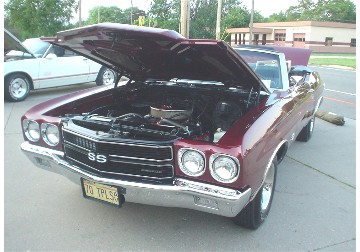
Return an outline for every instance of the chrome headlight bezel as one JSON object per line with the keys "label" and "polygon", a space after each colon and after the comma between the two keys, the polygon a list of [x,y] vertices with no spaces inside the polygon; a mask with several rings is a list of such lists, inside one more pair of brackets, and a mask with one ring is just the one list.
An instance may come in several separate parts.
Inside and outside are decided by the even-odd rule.
{"label": "chrome headlight bezel", "polygon": [[34,120],[26,119],[24,119],[22,123],[24,133],[28,140],[34,142],[38,142],[41,136],[40,127],[38,122]]}
{"label": "chrome headlight bezel", "polygon": [[[201,151],[195,149],[189,148],[180,148],[178,152],[178,164],[181,171],[185,174],[189,176],[196,177],[203,175],[206,169],[206,161],[205,154]],[[184,163],[183,160],[186,155],[191,155],[189,154],[198,155],[199,161],[199,166],[202,167],[198,172],[193,172],[188,169]]]}
{"label": "chrome headlight bezel", "polygon": [[[51,146],[57,146],[60,142],[60,132],[58,126],[54,124],[48,123],[42,123],[41,126],[41,133],[42,137],[46,144],[50,145]],[[57,135],[55,139],[51,139],[54,137],[49,137],[50,134],[55,135]],[[54,130],[56,131],[54,132],[49,132],[49,129]]]}
{"label": "chrome headlight bezel", "polygon": [[[216,181],[224,183],[231,183],[235,182],[238,178],[240,173],[240,164],[237,158],[234,157],[229,155],[223,154],[212,154],[210,157],[209,162],[209,166],[210,172],[212,176]],[[218,174],[215,168],[216,162],[220,162],[222,157],[223,158],[230,160],[230,162],[233,162],[234,168],[235,169],[233,173],[234,174],[231,178],[227,179],[225,179]]]}

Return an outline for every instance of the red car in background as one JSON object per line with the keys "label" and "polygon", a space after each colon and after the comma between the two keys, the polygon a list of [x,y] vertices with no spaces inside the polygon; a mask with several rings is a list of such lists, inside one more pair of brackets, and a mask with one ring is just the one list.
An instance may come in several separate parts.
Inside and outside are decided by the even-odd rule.
{"label": "red car in background", "polygon": [[[127,77],[128,81],[77,92],[54,99],[35,106],[25,113],[21,119],[25,142],[20,147],[37,167],[66,176],[82,188],[84,197],[107,203],[119,207],[128,202],[133,202],[160,206],[188,208],[233,218],[236,223],[255,230],[268,215],[275,190],[277,168],[283,159],[288,149],[295,140],[308,141],[313,133],[316,112],[321,102],[324,86],[318,74],[305,66],[288,67],[286,55],[290,58],[294,50],[283,53],[273,48],[244,47],[232,48],[222,41],[187,39],[174,31],[116,24],[99,24],[58,33],[57,45],[70,50],[115,70],[121,76]],[[305,50],[300,56],[292,57],[291,62],[295,66],[298,60],[307,62],[310,52]]]}

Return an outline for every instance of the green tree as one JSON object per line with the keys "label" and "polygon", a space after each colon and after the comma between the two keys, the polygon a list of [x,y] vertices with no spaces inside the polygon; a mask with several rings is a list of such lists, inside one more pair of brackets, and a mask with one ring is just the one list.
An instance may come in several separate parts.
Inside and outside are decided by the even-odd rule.
{"label": "green tree", "polygon": [[217,0],[191,0],[190,24],[189,37],[192,38],[197,38],[201,39],[214,38],[215,36],[216,22],[217,4]]}
{"label": "green tree", "polygon": [[123,18],[120,23],[127,24],[131,24],[131,9],[132,11],[132,15],[133,25],[135,21],[138,20],[139,17],[141,12],[145,13],[137,8],[139,7],[131,7],[124,10],[124,14]]}
{"label": "green tree", "polygon": [[73,11],[77,8],[77,0],[9,0],[4,6],[5,12],[8,18],[9,25],[18,30],[21,39],[32,37],[47,36],[54,36],[58,31],[66,29],[69,26]]}
{"label": "green tree", "polygon": [[356,22],[356,7],[354,3],[352,1],[348,0],[319,0],[316,7],[317,16],[317,20],[320,21],[346,22]]}
{"label": "green tree", "polygon": [[298,0],[298,5],[292,6],[290,6],[286,12],[286,14],[288,21],[305,20],[310,20],[310,18],[314,15],[316,7],[316,4],[311,0]]}
{"label": "green tree", "polygon": [[249,25],[250,21],[250,14],[249,10],[245,7],[239,7],[232,10],[230,10],[228,14],[222,18],[222,28],[224,29],[229,28],[246,27]]}
{"label": "green tree", "polygon": [[[200,38],[204,39],[215,38],[217,8],[218,0],[190,0],[190,27],[189,34],[190,38]],[[179,29],[180,15],[180,8],[181,0],[153,0],[152,4],[151,4],[149,13],[152,20],[154,20],[158,27],[163,28],[172,29],[178,31]],[[223,0],[222,9],[222,14],[221,29],[223,32],[225,28],[248,26],[250,21],[250,12],[246,7],[242,6],[240,0]],[[254,22],[263,22],[264,18],[257,12],[254,13]]]}
{"label": "green tree", "polygon": [[[128,8],[124,10],[121,9],[116,6],[105,7],[103,6],[96,6],[89,11],[89,16],[86,22],[87,26],[88,25],[99,23],[108,22],[126,24],[130,24],[131,22],[131,8]],[[137,7],[133,7],[132,9],[133,15],[133,23],[137,19],[138,19],[140,11]]]}
{"label": "green tree", "polygon": [[290,21],[298,20],[321,21],[346,22],[356,22],[356,7],[354,3],[350,0],[298,0],[298,5],[294,6],[290,6],[286,12],[287,20]]}
{"label": "green tree", "polygon": [[153,26],[161,28],[174,30],[179,31],[180,13],[180,4],[181,0],[155,0],[151,2],[149,13],[150,22]]}
{"label": "green tree", "polygon": [[267,19],[266,21],[269,22],[283,22],[288,20],[288,18],[286,12],[280,11],[279,13],[275,13],[270,15]]}
{"label": "green tree", "polygon": [[[193,0],[191,7],[190,35],[190,37],[195,38],[215,38],[216,19],[218,0]],[[223,0],[222,10],[221,27],[222,34],[224,34],[224,30],[227,28],[242,27],[247,27],[250,22],[250,11],[244,6],[242,6],[240,0]],[[254,22],[264,22],[264,17],[258,12],[254,12]]]}
{"label": "green tree", "polygon": [[107,7],[101,6],[96,6],[89,11],[89,15],[87,21],[86,19],[86,24],[89,25],[98,23],[107,22],[121,23],[120,20],[124,18],[124,14],[122,10],[116,6]]}
{"label": "green tree", "polygon": [[[225,35],[224,30],[228,28],[249,27],[250,21],[250,15],[251,15],[250,11],[246,7],[239,4],[237,7],[233,7],[222,19],[221,26],[221,31],[222,29],[224,35],[223,38],[224,40],[225,36],[229,41],[230,37]],[[266,20],[265,19],[258,11],[254,11],[254,16],[253,18],[254,22],[263,22]]]}

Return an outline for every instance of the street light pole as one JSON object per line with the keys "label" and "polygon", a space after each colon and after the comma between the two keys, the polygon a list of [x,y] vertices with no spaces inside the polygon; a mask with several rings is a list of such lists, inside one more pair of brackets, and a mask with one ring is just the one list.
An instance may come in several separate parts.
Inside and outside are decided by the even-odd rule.
{"label": "street light pole", "polygon": [[252,45],[253,29],[253,23],[254,7],[254,0],[252,0],[252,6],[250,20],[250,34],[249,41],[249,45]]}

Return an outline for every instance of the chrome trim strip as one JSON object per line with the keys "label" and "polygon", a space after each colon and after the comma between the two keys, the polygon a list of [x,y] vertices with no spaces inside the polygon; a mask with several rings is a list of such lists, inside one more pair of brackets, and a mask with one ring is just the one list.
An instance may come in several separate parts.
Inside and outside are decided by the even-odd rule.
{"label": "chrome trim strip", "polygon": [[[97,176],[82,170],[63,159],[64,153],[59,151],[34,145],[27,141],[21,144],[21,149],[33,163],[36,167],[62,175],[81,187],[80,178],[84,178],[95,182],[124,188],[126,192],[124,195],[126,202],[130,202],[158,206],[186,208],[228,217],[234,217],[246,206],[249,201],[251,194],[251,188],[244,189],[243,191],[222,187],[200,182],[195,182],[190,180],[178,178],[174,178],[172,184],[152,184],[128,181],[117,179],[109,179]],[[200,201],[200,205],[198,199],[212,202],[216,207],[205,205]]]}
{"label": "chrome trim strip", "polygon": [[317,102],[316,106],[314,110],[314,116],[317,111],[322,101],[323,97],[324,96],[320,96]]}
{"label": "chrome trim strip", "polygon": [[65,140],[64,139],[64,144],[66,147],[74,149],[77,148],[81,149],[88,152],[92,152],[95,150],[91,150],[78,145],[72,143]]}
{"label": "chrome trim strip", "polygon": [[[64,147],[67,148],[72,149],[76,151],[81,153],[86,154],[89,152],[93,152],[93,150],[89,150],[85,148],[75,145],[64,144]],[[77,149],[78,148],[80,149]],[[66,154],[66,151],[65,152]]]}
{"label": "chrome trim strip", "polygon": [[173,168],[173,165],[169,164],[163,164],[159,165],[155,164],[139,163],[133,162],[128,162],[120,160],[117,160],[111,159],[112,162],[120,163],[129,164],[141,165],[146,166],[163,167],[169,166],[169,167]]}
{"label": "chrome trim strip", "polygon": [[[132,164],[146,166],[163,167],[168,166],[170,171],[171,168],[171,176],[161,177],[151,177],[143,175],[129,174],[130,173],[111,172],[102,170],[98,170],[97,168],[90,166],[72,157],[68,156],[67,157],[67,158],[73,161],[81,164],[95,171],[110,174],[123,175],[137,177],[159,179],[165,179],[172,178],[174,175],[174,166],[171,164],[163,164],[159,165],[155,164],[137,163],[133,162],[129,162],[118,160],[111,159],[109,162],[114,162],[128,164]],[[73,149],[73,150],[83,154],[85,155],[88,153],[86,153],[82,150],[76,150],[74,146],[67,146],[64,148],[68,148]],[[65,149],[65,153],[66,153],[66,149]]]}
{"label": "chrome trim strip", "polygon": [[[172,176],[168,177],[155,177],[139,175],[126,173],[118,173],[106,171],[99,170],[84,163],[72,158],[69,157],[67,158],[75,162],[85,166],[95,171],[102,173],[110,174],[115,175],[119,175],[132,177],[143,178],[148,178],[160,180],[168,179],[172,178],[174,173],[172,169]],[[80,169],[82,168],[78,167],[76,168]]]}
{"label": "chrome trim strip", "polygon": [[[173,167],[173,165],[169,162],[165,164],[151,164],[147,163],[129,162],[128,160],[128,162],[121,160],[116,160],[116,158],[122,159],[120,158],[126,159],[128,158],[120,156],[114,155],[107,155],[111,158],[110,160],[114,162],[125,163],[141,165],[145,165],[154,166],[158,167],[169,166]],[[93,152],[93,150],[89,150],[85,148],[75,145],[66,143],[65,145],[65,149],[68,148],[78,152],[87,156],[88,152]],[[149,160],[135,159],[138,160],[144,161],[148,161],[151,162]],[[72,159],[75,160],[76,162],[76,159]],[[66,149],[65,152],[66,154]],[[72,157],[67,157],[70,158]],[[163,163],[166,161],[162,162]]]}
{"label": "chrome trim strip", "polygon": [[[151,159],[141,158],[144,160],[153,161],[157,161],[161,162],[166,161],[172,161],[173,159],[173,150],[172,146],[162,146],[150,145],[132,144],[120,142],[111,142],[98,140],[94,138],[84,135],[78,133],[68,129],[64,128],[62,130],[68,133],[73,134],[98,143],[103,143],[107,144],[120,145],[129,146],[140,147],[158,149],[164,149],[169,148],[171,153],[171,158],[169,159],[160,159],[162,160],[156,159]],[[63,138],[63,140],[67,142],[69,142],[64,139],[64,135]],[[138,157],[129,157],[135,159]]]}
{"label": "chrome trim strip", "polygon": [[150,159],[143,158],[131,157],[125,156],[113,155],[109,155],[109,157],[120,158],[134,160],[149,161],[153,162],[162,163],[172,161],[172,159],[170,160],[164,160],[166,159],[162,160]]}

